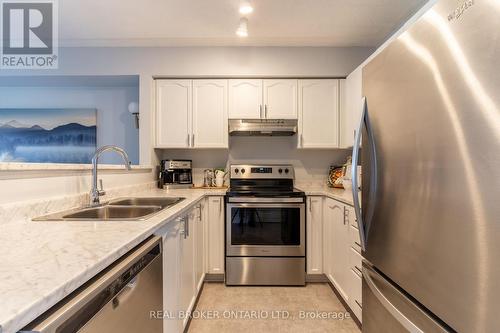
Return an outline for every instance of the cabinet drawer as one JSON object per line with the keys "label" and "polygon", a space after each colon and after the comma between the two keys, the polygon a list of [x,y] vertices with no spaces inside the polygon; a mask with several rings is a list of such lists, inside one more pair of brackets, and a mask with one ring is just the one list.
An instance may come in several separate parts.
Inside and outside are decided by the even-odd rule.
{"label": "cabinet drawer", "polygon": [[350,271],[352,280],[351,301],[351,308],[354,313],[359,320],[361,321],[362,317],[362,280],[360,276],[354,271],[352,270]]}
{"label": "cabinet drawer", "polygon": [[359,253],[361,253],[361,245],[359,231],[357,228],[351,225],[349,228],[350,243],[352,248],[356,250]]}
{"label": "cabinet drawer", "polygon": [[362,262],[362,257],[355,249],[351,248],[349,250],[349,258],[350,268],[357,273],[359,273],[361,276]]}

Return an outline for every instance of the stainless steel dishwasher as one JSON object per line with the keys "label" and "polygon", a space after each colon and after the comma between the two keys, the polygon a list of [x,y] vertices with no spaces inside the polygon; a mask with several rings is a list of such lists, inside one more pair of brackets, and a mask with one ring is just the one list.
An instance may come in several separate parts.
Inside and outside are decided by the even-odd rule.
{"label": "stainless steel dishwasher", "polygon": [[133,332],[163,332],[163,324],[161,319],[155,319],[151,312],[163,310],[162,284],[162,262],[161,237],[153,237],[132,250],[110,267],[105,270],[64,299],[45,314],[23,329],[21,332],[60,333],[78,332],[91,333],[118,332],[122,333]]}

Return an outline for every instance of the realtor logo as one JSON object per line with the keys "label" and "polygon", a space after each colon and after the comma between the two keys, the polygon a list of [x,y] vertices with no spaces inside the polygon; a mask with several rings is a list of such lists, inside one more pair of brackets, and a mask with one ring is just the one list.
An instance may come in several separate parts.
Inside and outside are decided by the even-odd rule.
{"label": "realtor logo", "polygon": [[57,25],[57,0],[0,0],[1,8],[1,36],[2,36],[0,69],[56,69],[58,64]]}

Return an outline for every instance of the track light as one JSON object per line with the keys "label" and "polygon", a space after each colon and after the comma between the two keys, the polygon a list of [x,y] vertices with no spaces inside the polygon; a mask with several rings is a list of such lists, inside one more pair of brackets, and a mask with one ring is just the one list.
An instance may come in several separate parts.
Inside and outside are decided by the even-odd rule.
{"label": "track light", "polygon": [[247,37],[248,35],[248,19],[244,18],[241,18],[240,21],[236,34],[240,37]]}
{"label": "track light", "polygon": [[251,5],[249,1],[242,1],[239,10],[240,14],[245,15],[251,14],[253,12],[253,8]]}

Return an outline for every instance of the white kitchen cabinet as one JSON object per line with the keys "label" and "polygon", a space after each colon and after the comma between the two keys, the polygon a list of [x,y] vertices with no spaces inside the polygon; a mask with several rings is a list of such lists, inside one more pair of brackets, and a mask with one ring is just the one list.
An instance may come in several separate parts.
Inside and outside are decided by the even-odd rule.
{"label": "white kitchen cabinet", "polygon": [[156,103],[156,148],[228,148],[228,141],[227,111],[228,105],[227,80],[157,80]]}
{"label": "white kitchen cabinet", "polygon": [[180,290],[180,265],[181,261],[179,249],[181,240],[180,236],[181,222],[179,221],[169,222],[169,224],[157,233],[162,236],[163,240],[163,309],[165,312],[167,318],[164,318],[163,324],[164,332],[182,332],[182,322],[178,316],[178,311],[181,310],[179,288]]}
{"label": "white kitchen cabinet", "polygon": [[224,274],[224,232],[224,197],[220,196],[212,196],[208,198],[208,212],[207,235],[208,242],[207,247],[207,273],[214,274]]}
{"label": "white kitchen cabinet", "polygon": [[298,142],[298,148],[339,148],[339,129],[341,80],[331,79],[320,79],[316,80],[311,79],[307,80],[298,80],[299,91],[298,98],[298,115],[299,119]]}
{"label": "white kitchen cabinet", "polygon": [[[193,230],[195,220],[194,213],[191,211],[187,216],[183,218],[182,225],[180,233],[182,237],[180,243],[179,256],[181,260],[180,269],[180,307],[181,311],[191,311],[194,305],[196,297],[194,267],[195,258]],[[188,319],[187,315],[183,320],[183,328],[187,326]]]}
{"label": "white kitchen cabinet", "polygon": [[156,98],[156,146],[164,148],[186,148],[190,147],[190,137],[192,129],[191,123],[192,109],[192,80],[156,80],[157,87]]}
{"label": "white kitchen cabinet", "polygon": [[260,79],[228,79],[229,91],[229,104],[228,111],[230,119],[261,119],[263,116],[262,89],[262,85],[263,81]]}
{"label": "white kitchen cabinet", "polygon": [[322,237],[323,233],[323,198],[319,196],[309,196],[307,202],[307,214],[306,218],[307,224],[306,232],[307,238],[306,242],[307,264],[307,274],[323,274],[323,251],[322,247],[323,241]]}
{"label": "white kitchen cabinet", "polygon": [[193,224],[193,235],[195,244],[194,265],[195,286],[197,294],[201,289],[203,283],[205,272],[205,256],[204,249],[205,239],[204,235],[205,229],[204,223],[207,221],[204,217],[205,203],[205,199],[201,199],[203,200],[196,206],[195,211],[195,216]]}
{"label": "white kitchen cabinet", "polygon": [[228,148],[228,80],[213,80],[193,80],[193,130],[191,146],[194,148]]}
{"label": "white kitchen cabinet", "polygon": [[362,111],[362,68],[358,68],[349,75],[345,81],[345,88],[342,92],[343,99],[344,101],[340,116],[340,144],[341,148],[348,148],[353,146],[355,133],[359,124]]}
{"label": "white kitchen cabinet", "polygon": [[297,98],[297,79],[267,79],[263,81],[263,94],[264,118],[269,119],[297,119],[298,115]]}
{"label": "white kitchen cabinet", "polygon": [[229,81],[229,119],[297,119],[297,79],[233,79]]}
{"label": "white kitchen cabinet", "polygon": [[350,243],[349,232],[349,225],[344,217],[345,205],[333,199],[327,198],[325,202],[325,206],[324,223],[325,229],[323,241],[325,245],[323,249],[324,253],[324,262],[326,275],[333,284],[344,299],[349,302],[350,269],[349,258]]}

